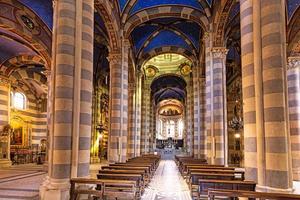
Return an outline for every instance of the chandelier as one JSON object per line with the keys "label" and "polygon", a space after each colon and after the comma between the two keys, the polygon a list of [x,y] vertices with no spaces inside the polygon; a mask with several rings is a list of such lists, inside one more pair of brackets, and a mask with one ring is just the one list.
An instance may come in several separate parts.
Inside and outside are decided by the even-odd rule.
{"label": "chandelier", "polygon": [[236,131],[238,131],[243,128],[243,122],[241,117],[234,116],[228,123],[228,126]]}

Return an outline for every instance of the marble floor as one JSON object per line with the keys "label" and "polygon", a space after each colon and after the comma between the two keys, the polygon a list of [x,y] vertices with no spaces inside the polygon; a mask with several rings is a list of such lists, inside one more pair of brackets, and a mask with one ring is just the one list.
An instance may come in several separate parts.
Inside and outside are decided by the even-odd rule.
{"label": "marble floor", "polygon": [[39,187],[43,180],[46,174],[43,170],[43,166],[39,166],[34,164],[28,164],[24,165],[15,165],[5,169],[0,169],[0,200],[21,200],[19,199],[37,200],[39,192]]}
{"label": "marble floor", "polygon": [[142,196],[142,200],[191,200],[190,193],[188,186],[180,174],[176,165],[174,161],[172,160],[161,160],[161,161],[157,170],[155,174],[148,187],[145,191],[144,195]]}

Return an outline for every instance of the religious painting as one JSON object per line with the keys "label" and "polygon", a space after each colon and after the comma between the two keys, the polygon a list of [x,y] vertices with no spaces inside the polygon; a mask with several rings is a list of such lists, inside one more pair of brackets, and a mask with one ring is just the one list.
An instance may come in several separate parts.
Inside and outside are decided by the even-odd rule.
{"label": "religious painting", "polygon": [[11,145],[23,145],[23,127],[19,127],[19,128],[14,129],[11,135]]}

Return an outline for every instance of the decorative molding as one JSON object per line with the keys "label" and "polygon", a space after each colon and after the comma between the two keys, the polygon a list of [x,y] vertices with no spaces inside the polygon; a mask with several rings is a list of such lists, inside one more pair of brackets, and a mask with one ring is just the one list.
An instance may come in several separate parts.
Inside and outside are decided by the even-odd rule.
{"label": "decorative molding", "polygon": [[288,57],[287,69],[290,70],[288,69],[292,69],[299,68],[300,66],[300,56],[296,56],[298,57]]}
{"label": "decorative molding", "polygon": [[109,62],[112,64],[121,64],[122,62],[122,54],[120,53],[110,53],[108,57]]}
{"label": "decorative molding", "polygon": [[7,87],[11,85],[11,82],[8,78],[0,76],[0,86],[7,86]]}
{"label": "decorative molding", "polygon": [[227,49],[224,47],[214,47],[212,48],[211,49],[211,53],[212,51],[213,58],[222,58],[222,59],[226,58],[227,52],[228,54],[228,49]]}

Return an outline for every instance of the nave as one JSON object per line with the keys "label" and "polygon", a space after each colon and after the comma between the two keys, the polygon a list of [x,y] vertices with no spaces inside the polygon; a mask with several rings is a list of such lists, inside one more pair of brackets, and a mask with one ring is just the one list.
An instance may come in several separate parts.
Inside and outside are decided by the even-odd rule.
{"label": "nave", "polygon": [[161,160],[159,166],[156,171],[154,176],[150,183],[148,188],[145,190],[145,194],[142,196],[142,200],[191,200],[190,193],[188,186],[185,181],[180,174],[174,160],[168,160]]}

